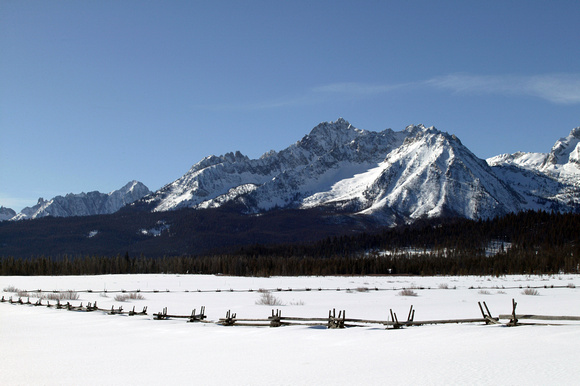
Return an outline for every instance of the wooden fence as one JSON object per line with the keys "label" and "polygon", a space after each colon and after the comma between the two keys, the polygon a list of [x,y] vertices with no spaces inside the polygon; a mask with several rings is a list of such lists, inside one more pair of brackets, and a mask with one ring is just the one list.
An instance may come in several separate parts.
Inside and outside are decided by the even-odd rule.
{"label": "wooden fence", "polygon": [[57,299],[52,305],[48,299],[44,305],[42,298],[33,303],[28,297],[26,301],[19,297],[16,301],[11,298],[7,299],[3,296],[1,297],[0,303],[5,303],[25,305],[42,306],[58,309],[65,309],[71,311],[84,311],[86,312],[99,311],[107,313],[111,315],[127,315],[131,316],[136,315],[147,315],[147,307],[144,307],[142,311],[135,311],[135,307],[129,311],[123,311],[123,307],[116,308],[113,306],[109,309],[98,308],[96,300],[94,303],[88,303],[84,307],[82,302],[76,306],[69,302],[63,303]]}
{"label": "wooden fence", "polygon": [[[187,289],[181,290],[159,289],[150,289],[146,290],[138,289],[131,290],[121,289],[109,290],[105,289],[101,290],[86,289],[61,291],[57,290],[44,290],[40,289],[28,290],[21,290],[20,292],[33,294],[70,292],[77,293],[102,293],[106,294],[125,293],[189,293],[193,292],[204,293],[225,293],[229,292],[233,293],[258,292],[316,292],[335,291],[358,292],[381,291],[421,290],[437,290],[450,291],[458,288],[447,286],[441,287],[421,286],[383,287],[370,287],[360,286],[358,287],[329,288],[317,287],[291,288],[284,288],[278,287],[274,288],[244,289]],[[555,285],[524,286],[521,285],[517,286],[471,286],[466,289],[473,290],[493,290],[532,289],[553,289],[576,288],[574,284],[560,285]]]}
{"label": "wooden fence", "polygon": [[[331,328],[359,327],[367,325],[381,325],[390,328],[398,329],[407,326],[417,326],[429,324],[468,323],[472,323],[499,324],[499,318],[494,318],[489,314],[484,313],[480,302],[483,318],[435,320],[414,321],[415,311],[411,305],[406,321],[399,321],[396,313],[391,308],[389,311],[391,318],[386,320],[378,320],[351,318],[346,318],[346,310],[339,310],[338,315],[336,313],[336,309],[329,310],[328,317],[316,317],[312,318],[300,317],[292,317],[282,316],[281,310],[272,310],[271,316],[263,319],[251,319],[237,318],[237,315],[228,311],[225,318],[219,318],[218,324],[226,326],[266,326],[275,327],[292,325],[311,326],[324,326]],[[485,308],[487,308],[484,301]]]}
{"label": "wooden fence", "polygon": [[[509,319],[506,325],[508,326],[525,325],[562,325],[559,323],[548,323],[545,321],[569,321],[571,322],[580,321],[580,316],[565,316],[543,315],[522,314],[518,315],[516,312],[517,302],[512,298],[512,314],[507,314],[499,315],[499,319]],[[539,320],[544,322],[523,323],[519,320],[523,319],[530,320]]]}
{"label": "wooden fence", "polygon": [[[485,302],[478,302],[479,309],[482,314],[481,318],[424,320],[414,321],[415,311],[411,304],[406,321],[399,320],[396,313],[390,308],[389,313],[390,318],[379,320],[347,318],[345,310],[339,310],[337,315],[336,309],[329,310],[328,316],[314,317],[301,317],[283,316],[281,310],[272,310],[271,315],[264,318],[238,318],[236,314],[228,310],[224,318],[220,318],[216,321],[208,321],[205,312],[205,306],[201,307],[199,313],[195,308],[190,315],[177,315],[168,313],[167,306],[160,312],[153,314],[154,320],[185,319],[189,322],[211,323],[224,326],[274,327],[289,326],[321,326],[332,329],[352,327],[359,327],[373,325],[380,325],[386,328],[398,329],[405,327],[427,325],[474,323],[479,323],[508,326],[526,325],[562,325],[557,323],[521,323],[521,319],[532,320],[580,322],[580,316],[523,315],[517,315],[516,310],[517,303],[512,298],[512,314],[502,314],[497,317],[493,317]],[[48,301],[44,304],[41,298],[33,303],[30,299],[24,300],[20,297],[16,300],[2,296],[0,303],[7,303],[19,305],[44,306],[71,311],[80,311],[89,312],[98,311],[113,315],[147,315],[147,306],[141,312],[135,311],[135,307],[129,311],[123,311],[123,307],[107,309],[99,308],[96,302],[89,303],[85,306],[81,303],[75,306],[69,302],[65,304],[57,300],[52,304]],[[508,320],[503,324],[501,320]]]}

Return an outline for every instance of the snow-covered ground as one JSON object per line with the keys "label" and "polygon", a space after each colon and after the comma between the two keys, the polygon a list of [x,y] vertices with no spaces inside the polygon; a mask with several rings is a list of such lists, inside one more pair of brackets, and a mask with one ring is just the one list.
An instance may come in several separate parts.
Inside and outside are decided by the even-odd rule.
{"label": "snow-covered ground", "polygon": [[[517,312],[521,314],[580,315],[580,275],[481,277],[413,277],[409,276],[357,277],[288,277],[254,278],[190,275],[109,275],[105,276],[0,277],[0,290],[12,287],[22,290],[93,290],[80,293],[74,305],[96,301],[100,308],[120,307],[139,311],[148,306],[148,316],[122,316],[96,312],[75,312],[44,307],[0,303],[0,385],[98,385],[123,384],[285,385],[482,384],[512,385],[519,384],[579,384],[580,322],[559,326],[520,326],[512,328],[480,323],[418,326],[394,330],[378,325],[334,330],[319,327],[291,326],[277,328],[261,327],[227,327],[213,324],[189,323],[182,319],[157,321],[151,316],[167,307],[170,314],[187,315],[205,305],[208,320],[219,320],[230,310],[240,318],[267,318],[273,308],[281,309],[283,316],[326,317],[330,309],[346,310],[347,318],[389,319],[389,308],[396,312],[399,320],[406,320],[410,305],[414,306],[416,322],[422,320],[482,317],[477,301],[485,301],[493,316],[512,313],[512,298],[518,302]],[[285,305],[275,307],[255,304],[261,297],[260,288],[276,290],[271,293]],[[146,299],[121,302],[114,300],[118,290],[138,290]],[[414,287],[417,296],[400,296],[400,289]],[[537,288],[538,296],[521,294],[528,286]],[[14,293],[2,292],[3,296],[18,299]]]}

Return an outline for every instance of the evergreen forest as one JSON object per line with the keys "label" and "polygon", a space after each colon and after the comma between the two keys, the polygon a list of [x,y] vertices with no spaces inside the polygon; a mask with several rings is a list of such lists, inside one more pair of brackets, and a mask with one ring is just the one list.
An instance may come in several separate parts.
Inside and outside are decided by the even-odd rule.
{"label": "evergreen forest", "polygon": [[316,241],[274,243],[254,243],[211,252],[150,257],[144,254],[135,255],[127,251],[116,255],[86,254],[37,255],[24,258],[7,255],[0,257],[0,275],[73,275],[163,273],[184,274],[217,274],[247,276],[348,275],[489,275],[575,273],[580,272],[580,214],[527,211],[487,220],[476,221],[463,219],[423,220],[408,225],[343,235],[328,236]]}

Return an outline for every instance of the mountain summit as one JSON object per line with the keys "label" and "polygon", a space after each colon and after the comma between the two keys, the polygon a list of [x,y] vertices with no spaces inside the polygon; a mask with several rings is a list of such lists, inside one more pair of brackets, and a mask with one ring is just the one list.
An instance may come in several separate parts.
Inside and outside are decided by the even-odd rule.
{"label": "mountain summit", "polygon": [[[270,151],[258,159],[250,159],[238,152],[206,157],[196,164],[182,177],[140,200],[136,205],[144,205],[156,212],[187,208],[214,208],[233,203],[247,213],[259,213],[278,208],[298,209],[317,208],[353,215],[366,215],[387,224],[409,222],[421,218],[447,217],[458,216],[473,219],[488,218],[507,213],[530,209],[577,210],[579,175],[578,163],[580,130],[574,129],[569,136],[558,141],[550,153],[542,156],[525,153],[499,156],[487,161],[478,158],[455,136],[431,127],[412,125],[398,132],[389,129],[379,132],[358,129],[341,118],[334,122],[324,122],[315,127],[299,141],[278,152]],[[511,179],[516,172],[521,185],[514,186]],[[564,191],[568,192],[564,199],[561,195]],[[543,188],[537,190],[538,182]]]}
{"label": "mountain summit", "polygon": [[15,216],[16,216],[16,212],[13,209],[0,206],[0,221],[3,221],[8,220]]}

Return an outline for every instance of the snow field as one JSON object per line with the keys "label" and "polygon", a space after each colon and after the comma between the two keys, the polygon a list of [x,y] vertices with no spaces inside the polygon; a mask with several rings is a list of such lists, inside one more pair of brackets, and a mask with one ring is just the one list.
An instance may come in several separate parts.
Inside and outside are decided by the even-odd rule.
{"label": "snow field", "polygon": [[[187,315],[204,305],[209,320],[217,320],[230,310],[242,318],[267,318],[273,308],[281,309],[283,316],[327,317],[329,309],[346,310],[346,317],[387,320],[390,307],[404,321],[411,305],[416,309],[415,320],[482,317],[476,302],[485,301],[493,316],[510,313],[512,297],[518,302],[518,314],[580,315],[578,299],[580,275],[485,277],[294,277],[251,278],[191,275],[108,275],[102,276],[38,277],[0,277],[0,290],[11,286],[24,290],[94,290],[90,293],[81,292],[73,304],[97,301],[100,308],[123,306],[124,310],[148,308],[148,316],[107,315],[101,312],[77,312],[25,305],[0,303],[0,385],[149,384],[190,384],[195,382],[211,385],[235,384],[240,385],[410,384],[577,384],[580,371],[577,361],[580,339],[580,324],[561,326],[521,326],[513,328],[476,324],[423,326],[386,330],[380,325],[340,330],[300,326],[274,328],[231,327],[174,320],[156,321],[151,315],[167,307],[170,314]],[[309,291],[271,292],[286,305],[274,307],[255,304],[260,297],[259,288],[313,289]],[[114,290],[140,290],[145,299],[123,302],[114,301]],[[399,296],[402,287],[415,287],[416,297]],[[527,286],[538,287],[539,296],[526,296],[521,293]],[[341,288],[341,291],[317,291],[318,288]],[[196,292],[199,290],[223,290],[219,292]],[[231,290],[255,290],[251,292],[228,292]],[[99,291],[108,290],[106,298]],[[374,287],[389,290],[374,291]],[[2,292],[5,297],[15,294]]]}

